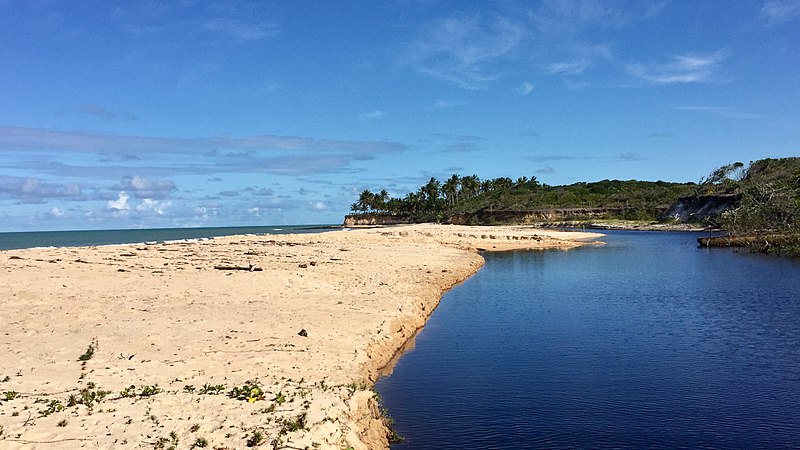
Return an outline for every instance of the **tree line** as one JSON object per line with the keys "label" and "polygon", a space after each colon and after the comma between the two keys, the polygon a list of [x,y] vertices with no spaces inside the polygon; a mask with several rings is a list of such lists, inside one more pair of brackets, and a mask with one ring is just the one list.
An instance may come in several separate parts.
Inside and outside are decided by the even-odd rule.
{"label": "tree line", "polygon": [[488,194],[499,190],[522,186],[529,188],[536,188],[542,186],[534,176],[529,178],[525,176],[519,178],[515,181],[508,177],[504,177],[482,180],[476,175],[461,176],[454,174],[442,183],[434,177],[416,191],[410,192],[402,197],[391,197],[385,189],[377,193],[367,190],[362,191],[357,201],[351,205],[351,212],[358,214],[380,214],[399,215],[430,219],[439,217],[447,211],[461,204],[482,194]]}

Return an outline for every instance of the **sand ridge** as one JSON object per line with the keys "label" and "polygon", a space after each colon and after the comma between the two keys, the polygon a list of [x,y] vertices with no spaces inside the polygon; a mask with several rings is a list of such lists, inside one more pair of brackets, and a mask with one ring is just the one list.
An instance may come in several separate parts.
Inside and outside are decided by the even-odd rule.
{"label": "sand ridge", "polygon": [[497,250],[575,247],[601,235],[514,227],[471,227],[417,225],[295,235],[235,236],[189,242],[0,251],[0,312],[4,321],[0,337],[0,443],[1,448],[188,448],[205,444],[210,448],[246,448],[250,445],[272,448],[387,448],[386,431],[371,387],[379,371],[424,323],[444,291],[478,271],[484,261],[474,249]]}

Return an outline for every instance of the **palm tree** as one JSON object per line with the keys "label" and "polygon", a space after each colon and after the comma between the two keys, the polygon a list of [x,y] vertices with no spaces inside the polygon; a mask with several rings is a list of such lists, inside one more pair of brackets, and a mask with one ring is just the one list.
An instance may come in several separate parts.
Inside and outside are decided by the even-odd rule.
{"label": "palm tree", "polygon": [[375,195],[370,191],[365,189],[365,190],[361,192],[358,202],[356,204],[363,213],[369,212],[373,210],[375,203]]}
{"label": "palm tree", "polygon": [[465,197],[468,198],[474,197],[479,192],[481,184],[478,176],[473,174],[473,175],[463,177],[461,180],[461,190]]}
{"label": "palm tree", "polygon": [[437,209],[439,201],[439,194],[441,185],[439,181],[433,177],[420,189],[420,193],[423,197],[426,203],[427,210],[433,211]]}
{"label": "palm tree", "polygon": [[450,206],[453,206],[457,201],[460,182],[459,176],[455,174],[445,182],[441,186],[442,193]]}
{"label": "palm tree", "polygon": [[375,208],[381,212],[386,212],[387,206],[387,202],[390,198],[387,189],[382,189],[379,194],[375,195]]}

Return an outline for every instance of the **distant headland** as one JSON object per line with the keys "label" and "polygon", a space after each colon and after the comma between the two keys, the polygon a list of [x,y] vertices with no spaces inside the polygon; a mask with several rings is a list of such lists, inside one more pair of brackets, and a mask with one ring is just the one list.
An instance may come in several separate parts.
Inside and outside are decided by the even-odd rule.
{"label": "distant headland", "polygon": [[520,177],[516,180],[504,177],[482,180],[476,175],[460,176],[456,173],[442,183],[434,177],[417,190],[395,199],[385,190],[375,193],[364,189],[344,220],[344,226],[386,225],[431,222],[470,225],[525,224],[548,227],[557,226],[638,229],[702,229],[725,230],[725,239],[719,242],[735,245],[742,243],[753,250],[800,255],[800,157],[759,160],[747,164],[735,162],[717,168],[698,182],[681,183],[660,181],[608,180],[552,186],[539,182],[536,177]]}

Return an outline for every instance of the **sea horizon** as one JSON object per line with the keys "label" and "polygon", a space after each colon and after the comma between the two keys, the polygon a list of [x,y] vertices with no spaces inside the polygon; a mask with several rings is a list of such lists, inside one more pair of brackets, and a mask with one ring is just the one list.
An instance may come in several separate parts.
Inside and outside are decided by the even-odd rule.
{"label": "sea horizon", "polygon": [[298,233],[311,233],[340,228],[340,224],[295,224],[291,225],[237,226],[168,228],[141,228],[119,229],[40,231],[8,231],[0,232],[0,250],[12,250],[32,248],[118,245],[155,242],[180,241],[211,238],[235,235],[260,235]]}

